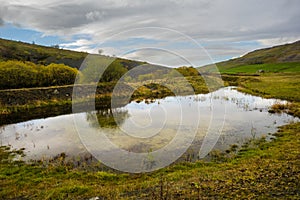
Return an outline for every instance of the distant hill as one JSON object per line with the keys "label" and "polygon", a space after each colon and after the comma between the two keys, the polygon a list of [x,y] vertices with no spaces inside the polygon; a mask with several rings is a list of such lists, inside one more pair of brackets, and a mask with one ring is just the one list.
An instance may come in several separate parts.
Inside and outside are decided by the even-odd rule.
{"label": "distant hill", "polygon": [[[79,52],[68,50],[61,49],[56,47],[49,47],[33,44],[2,39],[0,37],[0,61],[14,60],[21,61],[27,61],[32,62],[36,64],[48,65],[52,63],[59,64],[64,64],[71,67],[78,69],[85,58],[89,54],[85,52]],[[128,70],[138,65],[142,64],[142,62],[134,61],[125,59],[117,58],[117,62],[121,64],[125,68]],[[105,58],[106,56],[102,56]]]}
{"label": "distant hill", "polygon": [[[276,72],[282,70],[296,71],[300,66],[298,63],[300,63],[300,41],[292,43],[263,49],[256,50],[249,53],[241,57],[217,63],[216,64],[220,72],[227,73],[227,72],[232,73],[237,72],[235,73],[242,72],[252,72],[256,70],[260,69],[264,70],[265,69]],[[203,72],[212,72],[213,68],[209,65],[198,68]],[[275,66],[273,70],[272,66]],[[253,68],[251,71],[251,66]],[[289,66],[291,66],[292,70]],[[300,69],[297,70],[300,71]]]}

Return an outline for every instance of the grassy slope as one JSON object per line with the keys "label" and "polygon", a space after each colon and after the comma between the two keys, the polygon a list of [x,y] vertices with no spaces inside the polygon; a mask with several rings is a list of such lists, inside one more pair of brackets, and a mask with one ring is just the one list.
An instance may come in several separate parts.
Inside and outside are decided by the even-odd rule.
{"label": "grassy slope", "polygon": [[77,52],[50,47],[41,46],[27,43],[19,42],[8,40],[0,39],[0,60],[10,60],[29,61],[38,64],[45,64],[47,65],[51,63],[62,63],[72,67],[79,68],[82,62],[87,55],[87,53],[81,52]]}
{"label": "grassy slope", "polygon": [[223,73],[231,74],[246,73],[254,74],[258,72],[259,70],[263,70],[265,74],[266,73],[272,72],[274,73],[285,72],[289,73],[290,72],[300,72],[300,62],[297,62],[293,63],[274,63],[263,64],[249,65],[245,65],[229,68],[225,69],[221,67],[220,68],[220,72]]}
{"label": "grassy slope", "polygon": [[[29,61],[38,64],[48,65],[52,63],[61,63],[70,66],[74,68],[79,68],[84,60],[88,53],[84,52],[79,52],[51,47],[41,46],[39,45],[20,42],[2,39],[0,37],[0,61],[12,60],[25,61]],[[139,62],[125,59],[117,58],[116,62],[120,63],[124,67],[127,69],[130,69],[138,65],[142,64],[142,62]],[[103,56],[103,58],[107,58],[107,56]]]}
{"label": "grassy slope", "polygon": [[[293,43],[289,44],[282,45],[269,48],[257,50],[251,52],[241,57],[222,62],[216,63],[216,65],[221,73],[255,73],[257,70],[262,69],[272,72],[283,71],[299,71],[299,69],[296,69],[300,62],[300,41],[298,41]],[[207,72],[213,72],[213,69],[209,66],[205,66],[198,68],[202,71]]]}
{"label": "grassy slope", "polygon": [[224,69],[230,68],[243,65],[259,64],[270,63],[283,63],[296,62],[300,62],[300,41],[297,41],[297,42],[289,44],[282,45],[269,48],[256,50],[249,53],[239,58],[228,60],[230,61],[221,62],[217,64],[218,67],[222,67]]}

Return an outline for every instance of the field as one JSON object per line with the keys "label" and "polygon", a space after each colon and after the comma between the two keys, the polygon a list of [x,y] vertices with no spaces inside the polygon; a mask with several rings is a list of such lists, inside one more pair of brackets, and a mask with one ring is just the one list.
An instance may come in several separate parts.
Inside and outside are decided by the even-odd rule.
{"label": "field", "polygon": [[220,72],[223,73],[234,74],[241,73],[250,74],[261,73],[267,73],[271,72],[278,73],[283,72],[287,73],[300,72],[300,63],[296,62],[297,63],[287,63],[265,64],[245,65],[240,66],[236,67],[232,67],[222,68],[220,66]]}

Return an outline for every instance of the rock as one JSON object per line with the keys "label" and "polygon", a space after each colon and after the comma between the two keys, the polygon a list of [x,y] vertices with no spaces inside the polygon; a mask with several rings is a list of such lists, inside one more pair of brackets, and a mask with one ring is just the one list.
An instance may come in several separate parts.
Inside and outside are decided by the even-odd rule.
{"label": "rock", "polygon": [[54,95],[55,93],[55,95],[59,94],[59,92],[56,88],[53,92]]}
{"label": "rock", "polygon": [[266,72],[262,69],[261,69],[256,72],[258,73],[262,73]]}
{"label": "rock", "polygon": [[100,198],[98,197],[93,197],[88,200],[100,200]]}

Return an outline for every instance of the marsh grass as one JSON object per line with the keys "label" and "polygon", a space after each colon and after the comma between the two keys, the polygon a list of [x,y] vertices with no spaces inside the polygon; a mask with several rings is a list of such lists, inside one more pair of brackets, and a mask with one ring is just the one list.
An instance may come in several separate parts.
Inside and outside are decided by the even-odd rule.
{"label": "marsh grass", "polygon": [[278,103],[276,103],[272,105],[268,111],[270,113],[285,113],[298,117],[300,117],[300,114],[299,103],[288,103],[284,104]]}
{"label": "marsh grass", "polygon": [[267,98],[274,98],[296,102],[300,102],[300,90],[299,86],[300,82],[300,73],[296,73],[290,74],[282,73],[280,74],[267,74],[263,75],[253,78],[249,79],[245,77],[239,79],[238,83],[239,87],[239,91],[249,93],[255,95],[261,96]]}

